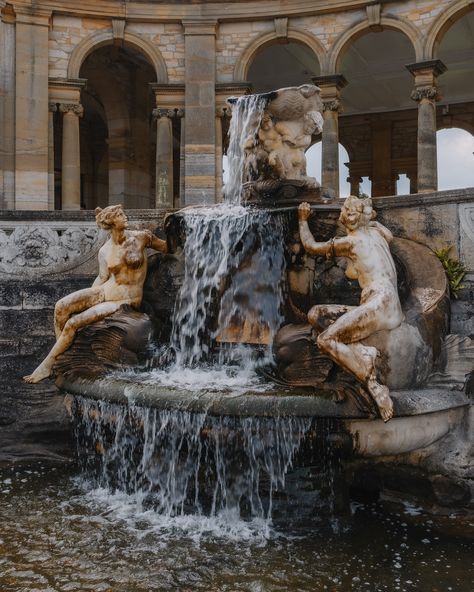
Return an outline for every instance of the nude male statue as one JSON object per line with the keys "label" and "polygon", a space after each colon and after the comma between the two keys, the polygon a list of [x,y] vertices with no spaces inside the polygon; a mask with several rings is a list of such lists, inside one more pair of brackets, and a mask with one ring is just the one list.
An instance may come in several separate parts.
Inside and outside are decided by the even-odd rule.
{"label": "nude male statue", "polygon": [[149,230],[135,231],[127,230],[128,220],[121,205],[113,205],[102,209],[96,207],[96,222],[99,227],[109,231],[110,237],[99,251],[99,274],[90,288],[79,290],[59,300],[56,304],[54,314],[54,325],[57,341],[47,356],[31,374],[24,377],[25,382],[36,383],[50,376],[56,358],[70,347],[78,330],[115,313],[123,305],[129,305],[135,308],[140,307],[147,268],[147,257],[145,252],[147,247],[163,252],[167,252],[167,243],[152,234]]}
{"label": "nude male statue", "polygon": [[[304,249],[312,255],[345,257],[350,260],[345,274],[351,279],[357,279],[362,290],[360,306],[331,305],[316,305],[308,312],[308,320],[318,334],[317,340],[318,348],[336,363],[355,377],[365,386],[377,405],[381,417],[386,423],[393,415],[393,406],[388,387],[377,380],[375,365],[378,350],[374,347],[362,344],[362,340],[381,330],[393,330],[401,324],[403,316],[397,288],[397,275],[389,244],[393,237],[389,230],[377,222],[372,221],[373,213],[370,200],[349,196],[341,209],[340,219],[348,235],[325,242],[315,242],[307,221],[311,213],[309,204],[303,203],[298,207],[300,236]],[[331,321],[329,327],[321,331],[321,323],[323,319]]]}

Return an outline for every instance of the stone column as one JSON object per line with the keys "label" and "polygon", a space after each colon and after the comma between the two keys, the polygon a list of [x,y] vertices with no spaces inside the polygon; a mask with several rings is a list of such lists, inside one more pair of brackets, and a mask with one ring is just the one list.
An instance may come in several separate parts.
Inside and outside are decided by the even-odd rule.
{"label": "stone column", "polygon": [[17,209],[47,210],[48,206],[48,56],[48,37],[50,12],[33,9],[28,13],[16,13],[16,39],[15,62],[16,66],[15,113],[15,203]]}
{"label": "stone column", "polygon": [[180,132],[179,173],[179,203],[175,205],[178,207],[182,207],[186,201],[184,196],[185,192],[185,113],[184,109],[179,109],[177,112],[177,116],[180,120]]}
{"label": "stone column", "polygon": [[215,203],[216,170],[215,141],[216,137],[215,126],[215,93],[216,59],[215,44],[217,21],[199,21],[183,20],[185,40],[185,107],[186,111],[185,126],[185,205],[205,203]]}
{"label": "stone column", "polygon": [[221,202],[223,199],[223,130],[222,119],[228,116],[228,109],[225,107],[216,107],[216,149],[215,153],[216,157],[216,201]]}
{"label": "stone column", "polygon": [[57,113],[58,108],[56,103],[49,103],[49,111],[48,152],[48,210],[54,210],[55,199],[54,192],[54,113]]}
{"label": "stone column", "polygon": [[437,157],[436,134],[437,129],[436,120],[436,102],[440,99],[437,84],[437,77],[447,70],[446,66],[439,60],[432,60],[408,65],[407,69],[415,76],[415,88],[410,97],[418,103],[418,136],[417,159],[418,172],[417,187],[418,193],[437,191]]}
{"label": "stone column", "polygon": [[347,85],[347,81],[343,75],[330,75],[326,76],[312,77],[313,82],[321,88],[321,98],[323,102],[323,110],[324,124],[322,134],[322,160],[321,183],[321,197],[326,200],[336,200],[339,196],[339,136],[338,119],[339,113],[342,109],[340,98],[340,90]]}
{"label": "stone column", "polygon": [[391,169],[392,165],[391,158],[391,134],[392,122],[381,119],[375,119],[372,124],[372,197],[391,195],[396,195],[396,189]]}
{"label": "stone column", "polygon": [[153,115],[157,122],[156,161],[156,177],[155,208],[173,207],[173,141],[172,118],[174,115],[174,110],[154,108]]}
{"label": "stone column", "polygon": [[80,175],[80,146],[79,119],[83,113],[83,107],[79,104],[60,104],[60,110],[63,114],[62,160],[62,210],[79,210],[81,206],[80,200],[81,196]]}
{"label": "stone column", "polygon": [[350,193],[351,195],[359,197],[360,189],[360,183],[362,182],[362,178],[357,174],[350,174],[349,177],[350,189]]}
{"label": "stone column", "polygon": [[2,131],[0,135],[0,209],[15,209],[15,203],[15,15],[11,6],[7,4],[1,11],[0,32],[0,125]]}

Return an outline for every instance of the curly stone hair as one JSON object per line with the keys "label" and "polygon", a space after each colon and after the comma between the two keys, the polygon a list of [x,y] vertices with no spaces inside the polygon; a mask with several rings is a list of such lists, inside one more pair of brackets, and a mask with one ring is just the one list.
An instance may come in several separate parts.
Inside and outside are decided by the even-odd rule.
{"label": "curly stone hair", "polygon": [[110,230],[114,225],[114,221],[115,217],[119,211],[123,211],[123,206],[120,204],[108,206],[103,209],[99,207],[95,208],[96,222],[98,227],[106,230]]}

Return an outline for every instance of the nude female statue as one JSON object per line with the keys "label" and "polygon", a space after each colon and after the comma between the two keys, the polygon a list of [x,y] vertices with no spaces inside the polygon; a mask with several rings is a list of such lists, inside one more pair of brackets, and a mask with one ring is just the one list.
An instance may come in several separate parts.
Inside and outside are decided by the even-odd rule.
{"label": "nude female statue", "polygon": [[147,269],[147,257],[145,252],[147,247],[163,252],[167,252],[167,243],[153,235],[150,230],[136,231],[127,230],[128,221],[121,205],[112,205],[103,209],[95,208],[97,226],[110,232],[110,237],[99,251],[99,273],[91,287],[77,291],[59,300],[56,304],[54,314],[54,325],[57,341],[45,359],[31,374],[24,377],[25,382],[36,383],[50,376],[56,358],[70,347],[78,329],[91,324],[113,314],[123,305],[129,305],[135,308],[140,306]]}
{"label": "nude female statue", "polygon": [[[307,222],[311,212],[309,204],[303,203],[298,207],[300,236],[305,250],[312,255],[345,257],[350,260],[345,273],[351,279],[357,279],[362,290],[360,303],[358,307],[339,305],[316,305],[308,312],[308,320],[318,334],[317,341],[319,349],[340,366],[358,379],[367,389],[373,398],[384,421],[388,421],[393,416],[393,405],[388,388],[377,380],[375,362],[379,351],[374,347],[359,343],[378,331],[396,329],[404,319],[398,294],[396,271],[388,243],[394,238],[389,230],[377,222],[371,221],[373,214],[370,200],[349,196],[341,209],[340,219],[348,235],[325,242],[315,242]],[[324,320],[332,323],[323,331],[320,323]]]}

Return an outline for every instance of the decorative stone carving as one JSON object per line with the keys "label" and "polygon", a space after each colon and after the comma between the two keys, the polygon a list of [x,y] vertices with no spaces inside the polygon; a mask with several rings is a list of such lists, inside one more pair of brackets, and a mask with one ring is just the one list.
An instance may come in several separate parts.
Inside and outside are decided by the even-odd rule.
{"label": "decorative stone carving", "polygon": [[77,103],[60,103],[59,106],[59,111],[62,113],[73,113],[79,117],[83,117],[84,109],[82,105]]}
{"label": "decorative stone carving", "polygon": [[223,119],[226,118],[230,118],[231,116],[231,112],[229,108],[227,107],[222,106],[218,106],[217,108],[216,106],[216,117]]}
{"label": "decorative stone carving", "polygon": [[[245,156],[244,173],[245,189],[244,194],[251,196],[259,192],[276,201],[282,184],[286,186],[294,182],[298,192],[320,187],[315,178],[307,176],[305,151],[311,144],[313,134],[320,134],[324,122],[321,114],[323,107],[318,86],[307,84],[301,86],[284,88],[262,95],[266,105],[255,136],[249,136],[244,143]],[[228,102],[232,105],[237,100],[232,98]],[[256,192],[248,185],[255,184]]]}
{"label": "decorative stone carving", "polygon": [[59,273],[77,266],[82,262],[95,254],[103,242],[105,236],[99,229],[89,226],[64,226],[54,228],[44,225],[19,226],[11,229],[4,223],[3,228],[0,228],[0,273],[12,275],[33,275],[37,273]]}
{"label": "decorative stone carving", "polygon": [[58,111],[58,104],[54,102],[50,102],[48,106],[48,111],[54,113]]}
{"label": "decorative stone carving", "polygon": [[176,110],[172,109],[156,108],[154,108],[152,112],[152,118],[156,120],[164,117],[171,118],[175,117],[176,113]]}
{"label": "decorative stone carving", "polygon": [[341,111],[342,106],[340,101],[336,99],[332,100],[323,102],[323,111],[332,111],[337,112]]}
{"label": "decorative stone carving", "polygon": [[56,303],[54,314],[54,327],[57,341],[46,357],[32,374],[24,377],[25,382],[36,383],[50,376],[57,357],[68,349],[72,343],[78,330],[113,315],[125,305],[135,308],[140,306],[143,295],[143,287],[147,270],[147,260],[146,249],[151,248],[163,252],[167,252],[167,243],[153,235],[150,231],[127,231],[128,220],[120,204],[96,209],[96,220],[98,227],[108,231],[111,237],[99,251],[99,274],[91,287],[73,293],[63,298]]}
{"label": "decorative stone carving", "polygon": [[379,223],[371,221],[373,212],[370,199],[362,200],[352,196],[345,200],[341,213],[340,219],[346,230],[347,236],[320,243],[315,241],[307,223],[310,213],[310,204],[303,203],[299,206],[300,236],[305,249],[309,254],[330,257],[343,256],[349,260],[346,272],[347,277],[358,280],[362,291],[360,305],[356,307],[337,304],[317,305],[308,312],[308,319],[316,333],[319,350],[325,354],[364,385],[373,398],[384,421],[388,421],[393,416],[393,407],[388,388],[380,382],[376,372],[376,360],[380,353],[375,347],[362,344],[362,340],[381,330],[393,330],[402,323],[403,315],[398,294],[396,269],[388,244],[393,238],[391,232]]}
{"label": "decorative stone carving", "polygon": [[431,101],[435,101],[439,100],[439,95],[437,87],[433,86],[424,86],[426,87],[421,87],[414,89],[411,93],[411,99],[417,102],[421,101],[423,99],[427,99]]}

